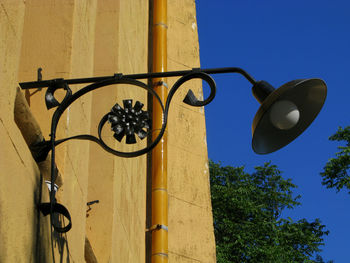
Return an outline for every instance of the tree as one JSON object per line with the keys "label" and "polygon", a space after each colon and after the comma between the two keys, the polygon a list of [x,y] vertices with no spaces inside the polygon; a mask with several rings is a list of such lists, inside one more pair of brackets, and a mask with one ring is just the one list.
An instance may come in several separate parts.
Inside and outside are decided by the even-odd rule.
{"label": "tree", "polygon": [[263,166],[256,167],[253,174],[246,173],[242,167],[222,166],[210,161],[210,176],[215,235],[217,248],[217,262],[222,263],[237,262],[242,263],[246,262],[253,263],[271,262],[275,263],[302,262],[322,262],[312,260],[314,253],[320,251],[320,247],[323,243],[323,236],[329,233],[325,230],[319,219],[309,223],[305,218],[295,222],[291,218],[285,219],[281,217],[283,210],[292,208],[300,204],[298,200],[299,196],[293,197],[292,189],[296,187],[289,179],[283,179],[277,167],[268,163]]}
{"label": "tree", "polygon": [[350,190],[350,178],[349,174],[350,164],[350,126],[343,128],[339,127],[337,132],[328,139],[334,141],[342,141],[346,143],[346,146],[338,146],[339,152],[336,153],[336,157],[329,159],[324,168],[323,172],[321,172],[322,180],[322,184],[329,188],[336,188],[338,192],[344,187]]}

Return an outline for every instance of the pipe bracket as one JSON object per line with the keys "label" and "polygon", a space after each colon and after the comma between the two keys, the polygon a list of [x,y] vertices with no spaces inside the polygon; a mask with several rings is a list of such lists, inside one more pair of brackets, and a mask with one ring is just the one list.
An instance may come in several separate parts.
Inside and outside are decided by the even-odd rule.
{"label": "pipe bracket", "polygon": [[153,231],[162,229],[166,231],[168,231],[168,226],[160,224],[156,224],[158,225],[154,225],[147,229],[146,228],[146,232],[153,232]]}

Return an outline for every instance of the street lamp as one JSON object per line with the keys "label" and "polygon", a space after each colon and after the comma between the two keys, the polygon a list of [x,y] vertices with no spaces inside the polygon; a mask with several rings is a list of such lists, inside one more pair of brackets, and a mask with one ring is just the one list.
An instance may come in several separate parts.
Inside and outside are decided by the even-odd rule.
{"label": "street lamp", "polygon": [[321,79],[299,79],[287,83],[276,90],[267,83],[263,81],[258,81],[253,87],[253,93],[261,105],[254,118],[252,126],[252,135],[253,133],[252,146],[254,151],[259,154],[265,154],[273,152],[287,145],[296,138],[309,126],[319,113],[323,105],[326,98],[327,90],[326,84]]}
{"label": "street lamp", "polygon": [[[133,74],[129,75],[115,74],[111,76],[76,79],[64,79],[40,80],[32,82],[18,83],[22,89],[46,88],[45,101],[48,109],[56,108],[51,120],[51,128],[50,139],[31,146],[35,160],[39,162],[45,160],[51,150],[51,190],[55,182],[56,173],[55,160],[55,146],[72,139],[89,140],[95,142],[108,152],[117,156],[128,158],[136,157],[149,152],[158,144],[165,132],[171,100],[178,89],[186,82],[193,79],[202,79],[210,86],[210,95],[204,100],[199,100],[190,89],[182,102],[197,107],[208,105],[214,98],[216,93],[216,84],[210,74],[233,73],[238,73],[242,75],[253,85],[252,92],[261,105],[253,121],[252,130],[253,135],[252,148],[257,154],[265,154],[273,152],[287,145],[303,132],[311,123],[319,113],[324,103],[327,92],[326,84],[321,79],[311,79],[295,80],[287,83],[275,90],[267,81],[257,81],[243,69],[234,67],[226,68],[203,69],[197,68],[190,70],[153,73]],[[155,97],[157,103],[159,103],[163,112],[163,118],[162,127],[157,137],[152,140],[146,147],[140,150],[128,152],[117,151],[106,144],[102,137],[102,130],[106,122],[110,124],[116,140],[121,142],[125,136],[125,144],[132,144],[137,143],[137,137],[141,140],[152,134],[150,117],[147,111],[142,110],[143,103],[136,101],[135,103],[130,99],[123,101],[123,106],[115,104],[110,111],[103,116],[98,126],[98,137],[88,134],[77,135],[62,139],[56,140],[56,131],[60,118],[66,109],[75,101],[87,93],[109,85],[124,84],[133,85],[146,90]],[[50,214],[52,219],[54,213],[63,214],[69,221],[68,225],[62,227],[58,225],[51,219],[51,223],[57,232],[67,232],[71,227],[71,218],[67,209],[55,200],[55,191],[50,191],[50,203],[41,203],[38,208],[46,215]],[[155,91],[150,86],[138,80],[143,79],[163,78],[168,77],[179,77],[169,91],[165,106]],[[54,96],[57,89],[64,89],[66,93],[62,101],[58,102]],[[69,86],[76,84],[89,84],[73,93]]]}

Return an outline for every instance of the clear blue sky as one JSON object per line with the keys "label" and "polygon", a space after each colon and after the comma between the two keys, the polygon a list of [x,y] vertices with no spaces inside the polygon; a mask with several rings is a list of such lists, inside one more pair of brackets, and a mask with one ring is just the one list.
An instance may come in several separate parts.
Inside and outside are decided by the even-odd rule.
{"label": "clear blue sky", "polygon": [[320,173],[326,162],[336,151],[337,143],[328,141],[328,137],[336,131],[338,126],[350,125],[349,111],[350,91],[348,80],[350,68],[350,1],[322,0],[266,1],[258,0],[244,1],[222,0],[196,0],[197,15],[202,68],[233,66],[242,67],[259,80],[263,79],[269,82],[277,88],[290,80],[304,78],[322,78],[328,85],[328,95],[324,107],[318,117],[306,131],[293,142],[281,150],[269,155],[258,156],[251,150],[251,124],[259,105],[251,94],[251,84],[239,75],[230,75],[214,76],[218,90],[215,100],[206,107],[207,135],[209,158],[215,161],[221,161],[223,165],[245,166],[247,171],[252,172],[254,166],[270,161],[281,169],[285,178],[291,178],[298,187],[294,192],[301,195],[301,206],[284,214],[296,220],[303,218],[310,220],[320,218],[330,231],[321,254],[325,260],[333,259],[337,263],[350,263],[349,251],[350,245],[350,195],[345,191],[338,193],[321,185]]}

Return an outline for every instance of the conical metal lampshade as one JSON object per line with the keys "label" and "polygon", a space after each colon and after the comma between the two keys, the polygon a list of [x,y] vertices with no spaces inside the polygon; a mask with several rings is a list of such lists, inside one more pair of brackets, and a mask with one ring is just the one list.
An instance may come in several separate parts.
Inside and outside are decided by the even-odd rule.
{"label": "conical metal lampshade", "polygon": [[[300,135],[312,122],[316,117],[320,111],[325,101],[327,93],[327,88],[325,82],[320,79],[302,79],[289,82],[275,90],[264,99],[254,118],[252,126],[252,147],[255,152],[259,154],[267,154],[275,151],[287,145]],[[296,125],[290,129],[284,130],[276,128],[271,122],[270,117],[271,108],[274,103],[281,100],[293,102],[298,108],[300,115],[299,119]]]}

